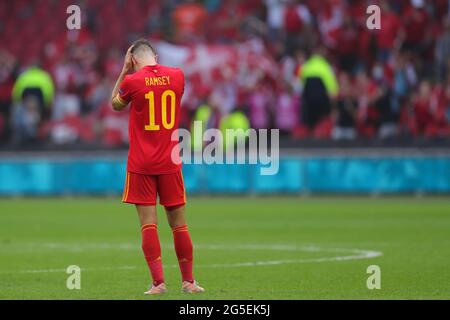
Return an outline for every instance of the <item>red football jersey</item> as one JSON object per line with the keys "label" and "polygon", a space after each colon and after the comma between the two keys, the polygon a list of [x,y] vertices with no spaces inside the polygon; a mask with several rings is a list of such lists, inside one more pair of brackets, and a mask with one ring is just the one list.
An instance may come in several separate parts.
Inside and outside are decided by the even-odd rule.
{"label": "red football jersey", "polygon": [[180,113],[180,103],[184,90],[184,75],[181,69],[158,65],[145,67],[134,73],[125,77],[120,86],[119,93],[120,98],[126,103],[130,102],[129,133],[129,150],[127,168],[129,172],[152,175],[165,174],[175,172],[181,168],[181,163],[178,152],[174,152],[176,159],[172,160],[172,150],[177,147],[178,141],[171,141],[172,133],[178,129]]}

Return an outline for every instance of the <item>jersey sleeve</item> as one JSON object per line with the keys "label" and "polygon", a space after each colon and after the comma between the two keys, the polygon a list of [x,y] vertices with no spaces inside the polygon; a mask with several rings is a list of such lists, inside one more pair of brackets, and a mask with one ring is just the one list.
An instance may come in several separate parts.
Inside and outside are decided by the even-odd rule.
{"label": "jersey sleeve", "polygon": [[132,91],[131,84],[131,80],[129,76],[126,76],[122,82],[121,83],[119,89],[119,97],[122,103],[127,104],[131,101],[131,95]]}

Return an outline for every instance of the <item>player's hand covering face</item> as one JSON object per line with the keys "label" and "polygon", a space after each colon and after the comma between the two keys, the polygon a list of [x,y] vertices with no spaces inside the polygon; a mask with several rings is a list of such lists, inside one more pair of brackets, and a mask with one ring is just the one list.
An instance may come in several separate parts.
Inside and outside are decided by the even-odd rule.
{"label": "player's hand covering face", "polygon": [[132,46],[130,46],[127,51],[124,61],[123,70],[124,73],[128,73],[132,71],[133,71],[134,67],[133,58],[133,56],[131,52],[132,48]]}

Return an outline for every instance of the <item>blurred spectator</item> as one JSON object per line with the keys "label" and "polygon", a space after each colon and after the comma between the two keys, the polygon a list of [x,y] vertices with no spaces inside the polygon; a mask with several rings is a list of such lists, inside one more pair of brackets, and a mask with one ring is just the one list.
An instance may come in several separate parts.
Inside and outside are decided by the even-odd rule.
{"label": "blurred spectator", "polygon": [[23,99],[13,106],[12,114],[13,138],[13,144],[28,144],[32,142],[35,142],[38,137],[38,132],[39,124],[41,120],[40,103],[39,99],[36,95],[32,94],[26,94]]}
{"label": "blurred spectator", "polygon": [[208,24],[208,34],[210,39],[217,41],[224,42],[228,42],[239,39],[242,25],[246,16],[246,12],[244,11],[242,6],[239,6],[239,0],[230,0],[226,1],[222,1],[221,5],[211,16],[209,20],[211,23]]}
{"label": "blurred spectator", "polygon": [[9,120],[11,112],[12,106],[12,92],[14,84],[16,69],[16,60],[13,55],[4,50],[0,50],[0,142],[9,138]]}
{"label": "blurred spectator", "polygon": [[318,27],[322,41],[325,46],[329,48],[335,49],[338,44],[337,41],[337,36],[338,32],[342,25],[346,7],[345,8],[345,4],[339,1],[326,0],[320,2],[321,5],[317,16],[318,22]]}
{"label": "blurred spectator", "polygon": [[208,14],[205,8],[199,1],[193,0],[189,0],[181,4],[176,7],[173,13],[173,22],[175,26],[175,37],[176,41],[183,43],[188,43],[194,41],[198,41],[205,36],[207,16]]}
{"label": "blurred spectator", "polygon": [[339,86],[340,90],[336,105],[336,109],[334,112],[335,126],[332,132],[332,138],[337,140],[344,139],[354,139],[356,136],[356,117],[358,104],[352,82],[348,74],[344,72],[339,75]]}
{"label": "blurred spectator", "polygon": [[405,49],[414,51],[419,54],[423,54],[429,41],[430,41],[429,34],[431,25],[429,20],[429,16],[425,8],[425,0],[411,0],[411,3],[406,10],[403,16],[403,23],[405,32],[404,45]]}
{"label": "blurred spectator", "polygon": [[338,85],[334,71],[332,67],[324,56],[323,48],[317,48],[308,60],[301,66],[301,78],[304,84],[302,99],[302,123],[312,130],[320,121],[330,113],[332,100],[338,93]]}
{"label": "blurred spectator", "polygon": [[270,106],[273,102],[273,93],[270,84],[265,80],[263,79],[257,83],[255,87],[251,89],[251,92],[248,99],[249,111],[250,123],[253,128],[257,129],[268,128],[270,124],[269,111],[270,113]]}
{"label": "blurred spectator", "polygon": [[312,22],[311,14],[306,5],[303,4],[301,0],[289,0],[284,10],[284,29],[286,34],[285,41],[285,48],[286,54],[291,55],[298,49],[306,49],[309,45],[308,43],[310,31],[310,27]]}
{"label": "blurred spectator", "polygon": [[377,98],[378,88],[376,82],[371,79],[364,70],[360,70],[357,74],[355,78],[355,91],[357,94],[358,105],[357,110],[357,129],[360,136],[365,137],[374,137],[376,132],[377,115],[374,108],[374,104]]}
{"label": "blurred spectator", "polygon": [[422,81],[419,86],[418,93],[414,95],[412,106],[412,120],[411,127],[413,134],[423,134],[427,133],[430,134],[432,129],[433,123],[433,118],[429,102],[430,97],[432,93],[432,89],[431,84],[427,81]]}
{"label": "blurred spectator", "polygon": [[126,109],[120,112],[116,112],[111,109],[109,103],[103,103],[100,109],[99,116],[101,127],[101,139],[103,144],[110,147],[113,146],[120,146],[125,145],[128,141],[128,110]]}
{"label": "blurred spectator", "polygon": [[352,19],[348,16],[346,16],[343,23],[342,27],[338,31],[337,37],[337,41],[339,44],[336,49],[339,65],[341,69],[347,72],[353,72],[355,68],[358,61],[357,56],[358,52],[354,49],[358,47],[358,32],[354,23]]}
{"label": "blurred spectator", "polygon": [[231,150],[236,145],[237,141],[242,140],[243,137],[238,134],[235,136],[233,140],[228,140],[226,130],[243,130],[239,132],[244,132],[250,128],[249,120],[244,113],[238,110],[234,110],[234,111],[222,118],[219,125],[219,129],[221,130],[223,139],[223,145],[226,151]]}
{"label": "blurred spectator", "polygon": [[[205,130],[212,128],[219,128],[220,122],[222,116],[219,110],[218,105],[221,101],[218,101],[216,96],[210,95],[209,99],[198,107],[195,112],[190,126],[191,136],[191,143],[195,151],[201,150],[204,145],[202,138],[200,138],[196,135],[203,137]],[[201,132],[196,131],[194,126],[196,121],[201,123]]]}
{"label": "blurred spectator", "polygon": [[450,87],[448,81],[445,87],[439,86],[433,87],[429,81],[423,80],[419,85],[419,90],[413,97],[410,118],[410,128],[414,135],[422,135],[428,137],[444,137],[449,135],[450,131]]}
{"label": "blurred spectator", "polygon": [[41,109],[50,107],[54,97],[54,86],[53,81],[49,73],[43,70],[38,67],[31,67],[19,75],[14,85],[12,95],[14,103],[19,103],[22,98],[26,95],[35,95],[38,100]]}
{"label": "blurred spectator", "polygon": [[377,40],[378,54],[378,59],[383,63],[387,61],[390,57],[392,52],[396,50],[400,47],[401,40],[403,36],[403,27],[401,19],[396,13],[391,10],[390,4],[386,1],[382,1],[382,22],[383,26],[378,32]]}
{"label": "blurred spectator", "polygon": [[285,136],[289,135],[292,130],[298,126],[299,112],[300,102],[300,97],[294,92],[292,87],[288,83],[284,82],[283,83],[276,93],[276,97],[274,114],[275,120],[275,127],[280,129],[281,135]]}
{"label": "blurred spectator", "polygon": [[81,102],[79,96],[72,94],[64,92],[59,92],[56,96],[54,104],[53,103],[52,118],[54,120],[60,120],[64,119],[68,115],[79,115],[81,110]]}
{"label": "blurred spectator", "polygon": [[412,90],[417,84],[417,74],[414,66],[409,59],[408,54],[400,52],[395,55],[395,58],[392,63],[393,71],[393,92],[396,98],[399,99],[399,103],[403,103],[407,99],[410,94]]}
{"label": "blurred spectator", "polygon": [[282,36],[282,30],[284,26],[284,20],[285,0],[264,0],[267,12],[266,17],[266,21],[268,29],[268,36],[270,40],[276,40]]}
{"label": "blurred spectator", "polygon": [[441,81],[446,78],[449,73],[450,63],[450,18],[446,18],[443,23],[444,31],[439,37],[436,42],[435,56],[436,62],[436,73],[437,79]]}
{"label": "blurred spectator", "polygon": [[397,134],[397,127],[398,113],[395,107],[393,100],[392,90],[385,84],[379,86],[377,94],[377,99],[374,104],[377,113],[378,123],[378,136],[382,139],[390,138]]}

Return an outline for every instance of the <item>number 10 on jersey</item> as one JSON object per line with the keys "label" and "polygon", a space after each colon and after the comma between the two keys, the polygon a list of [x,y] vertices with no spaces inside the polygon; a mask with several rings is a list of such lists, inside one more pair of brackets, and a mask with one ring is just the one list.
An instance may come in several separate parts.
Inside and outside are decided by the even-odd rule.
{"label": "number 10 on jersey", "polygon": [[[173,129],[175,122],[175,105],[176,93],[172,90],[165,90],[161,96],[161,125],[166,129]],[[148,100],[149,114],[149,124],[145,125],[145,131],[155,131],[160,130],[160,125],[156,124],[155,115],[155,97],[153,91],[149,91],[149,92],[145,94],[145,99]],[[168,108],[167,103],[168,98],[170,98],[170,123],[168,119],[167,108]]]}

